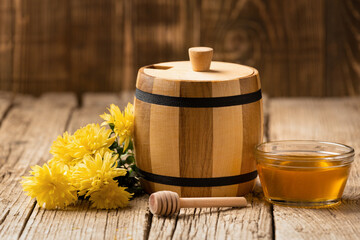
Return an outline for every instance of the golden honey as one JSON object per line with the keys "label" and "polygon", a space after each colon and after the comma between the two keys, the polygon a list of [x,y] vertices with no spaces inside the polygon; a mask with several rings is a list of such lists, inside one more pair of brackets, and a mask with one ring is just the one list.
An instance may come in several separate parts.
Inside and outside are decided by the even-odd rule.
{"label": "golden honey", "polygon": [[[340,203],[341,198],[350,172],[350,165],[353,160],[353,149],[348,146],[330,143],[311,141],[285,141],[283,142],[272,142],[259,145],[256,150],[257,166],[261,183],[263,188],[265,199],[272,203],[291,206],[314,207],[325,207]],[[264,147],[267,144],[271,146]]]}

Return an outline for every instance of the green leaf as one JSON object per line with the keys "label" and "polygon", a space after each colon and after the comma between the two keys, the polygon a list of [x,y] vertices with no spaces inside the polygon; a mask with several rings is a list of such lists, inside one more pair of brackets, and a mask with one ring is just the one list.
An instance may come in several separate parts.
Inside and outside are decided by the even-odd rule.
{"label": "green leaf", "polygon": [[136,165],[135,164],[130,166],[133,171],[138,172],[138,169]]}
{"label": "green leaf", "polygon": [[115,150],[118,146],[118,145],[117,141],[112,142],[114,143],[108,148],[111,150]]}
{"label": "green leaf", "polygon": [[116,147],[117,153],[119,153],[121,155],[123,155],[123,145],[119,146],[119,144],[117,148]]}
{"label": "green leaf", "polygon": [[135,162],[135,158],[133,156],[129,155],[126,159],[125,162],[128,164],[134,164]]}
{"label": "green leaf", "polygon": [[132,139],[129,143],[127,150],[128,149],[133,150],[133,143]]}
{"label": "green leaf", "polygon": [[137,176],[137,173],[135,171],[131,170],[129,170],[129,177],[132,177],[133,178]]}

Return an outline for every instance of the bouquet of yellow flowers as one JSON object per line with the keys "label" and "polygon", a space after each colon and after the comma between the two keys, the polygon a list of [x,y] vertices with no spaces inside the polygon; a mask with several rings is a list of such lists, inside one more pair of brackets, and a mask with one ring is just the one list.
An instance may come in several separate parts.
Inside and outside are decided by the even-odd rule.
{"label": "bouquet of yellow flowers", "polygon": [[36,199],[39,206],[49,209],[63,208],[74,203],[80,198],[84,198],[89,199],[93,207],[100,209],[110,209],[127,206],[130,200],[133,196],[142,192],[136,172],[136,168],[132,141],[134,126],[134,121],[133,106],[129,103],[122,113],[118,106],[112,104],[109,109],[109,113],[105,113],[99,117],[105,119],[101,126],[98,124],[91,124],[79,129],[72,136],[67,132],[57,138],[52,145],[50,152],[53,156],[49,161],[42,166],[33,166],[30,172],[31,176],[24,177],[21,183],[25,192],[31,197]]}

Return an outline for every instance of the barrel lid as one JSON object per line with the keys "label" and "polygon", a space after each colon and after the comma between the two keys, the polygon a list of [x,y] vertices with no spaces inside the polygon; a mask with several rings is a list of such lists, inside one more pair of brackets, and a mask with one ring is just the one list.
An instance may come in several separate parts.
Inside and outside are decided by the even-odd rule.
{"label": "barrel lid", "polygon": [[210,82],[225,81],[244,78],[247,78],[257,73],[256,69],[246,66],[238,64],[225,62],[211,61],[214,49],[205,47],[189,48],[190,61],[185,61],[165,62],[147,66],[142,69],[145,74],[157,78],[178,81],[201,81]]}

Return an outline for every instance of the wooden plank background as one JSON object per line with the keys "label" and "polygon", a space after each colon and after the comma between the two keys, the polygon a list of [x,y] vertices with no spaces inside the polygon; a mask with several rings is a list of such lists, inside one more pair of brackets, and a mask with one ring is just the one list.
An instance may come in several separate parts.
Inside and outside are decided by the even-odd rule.
{"label": "wooden plank background", "polygon": [[89,91],[116,91],[134,89],[137,70],[140,66],[158,62],[174,60],[187,60],[187,47],[202,45],[213,47],[216,51],[213,59],[241,63],[259,68],[264,90],[271,96],[328,96],[359,95],[360,88],[360,2],[355,0],[299,0],[295,1],[271,0],[152,0],[34,0],[30,1],[12,0],[1,0],[0,5],[0,90],[31,93],[36,95],[49,91],[74,91],[80,94]]}

